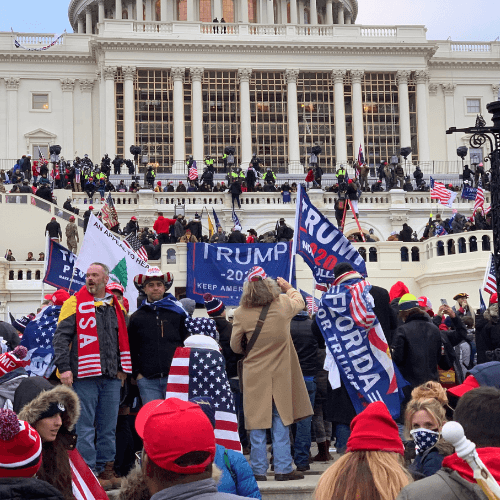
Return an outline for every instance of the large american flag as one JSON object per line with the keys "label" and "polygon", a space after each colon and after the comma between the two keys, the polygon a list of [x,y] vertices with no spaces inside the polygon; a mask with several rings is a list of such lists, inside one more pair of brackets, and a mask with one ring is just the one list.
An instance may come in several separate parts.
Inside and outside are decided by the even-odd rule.
{"label": "large american flag", "polygon": [[111,192],[109,192],[104,205],[101,211],[102,220],[106,227],[111,228],[115,227],[119,222],[117,213],[111,196]]}
{"label": "large american flag", "polygon": [[166,398],[176,397],[185,401],[195,397],[203,396],[212,398],[214,403],[216,424],[215,431],[216,442],[224,447],[242,452],[238,432],[238,425],[233,397],[230,388],[225,369],[225,362],[221,353],[211,349],[180,347],[175,352],[168,377]]}
{"label": "large american flag", "polygon": [[198,172],[197,168],[196,161],[193,161],[193,163],[191,167],[189,168],[188,175],[189,180],[197,180],[198,178]]}
{"label": "large american flag", "polygon": [[457,193],[447,189],[444,184],[439,182],[435,182],[433,178],[430,176],[431,195],[431,199],[439,199],[440,203],[447,206],[451,208],[452,204],[456,197]]}
{"label": "large american flag", "polygon": [[358,160],[358,165],[360,166],[364,164],[364,158],[362,146],[360,143],[358,154],[358,157],[357,162]]}
{"label": "large american flag", "polygon": [[125,245],[138,254],[141,259],[147,262],[148,258],[147,252],[145,248],[141,243],[139,239],[131,232],[123,241]]}
{"label": "large american flag", "polygon": [[497,288],[495,270],[495,266],[493,256],[493,254],[490,254],[490,258],[485,274],[483,282],[483,288],[485,292],[492,294],[497,292]]}
{"label": "large american flag", "polygon": [[474,207],[474,213],[479,210],[482,210],[484,206],[485,197],[484,196],[484,190],[482,186],[482,181],[480,178],[479,183],[477,189]]}

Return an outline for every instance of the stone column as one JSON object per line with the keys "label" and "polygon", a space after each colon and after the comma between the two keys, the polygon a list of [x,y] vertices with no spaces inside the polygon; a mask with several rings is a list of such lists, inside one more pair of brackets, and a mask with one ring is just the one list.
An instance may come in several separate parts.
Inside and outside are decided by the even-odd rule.
{"label": "stone column", "polygon": [[427,87],[427,82],[429,78],[429,73],[424,70],[416,72],[416,77],[417,83],[416,87],[417,109],[417,124],[418,146],[418,156],[420,162],[430,162],[430,153],[428,127],[428,115],[427,111],[428,107],[427,100],[427,96],[428,92]]}
{"label": "stone column", "polygon": [[62,142],[63,154],[66,158],[70,159],[74,158],[74,154],[75,150],[74,145],[74,92],[75,80],[67,78],[60,80],[63,96],[63,140]]}
{"label": "stone column", "polygon": [[117,71],[116,67],[105,66],[104,68],[105,90],[105,107],[106,119],[105,142],[105,151],[112,159],[116,154],[116,114],[115,91],[115,83],[114,79]]}
{"label": "stone column", "polygon": [[344,24],[344,10],[343,5],[341,2],[338,7],[337,24],[342,25]]}
{"label": "stone column", "polygon": [[316,0],[310,0],[310,24],[313,25],[317,25],[318,23],[317,9]]}
{"label": "stone column", "polygon": [[285,72],[287,83],[287,101],[288,123],[288,147],[289,165],[288,174],[298,174],[303,173],[303,169],[300,163],[299,136],[297,99],[297,86],[296,82],[299,74],[299,69],[292,69]]}
{"label": "stone column", "polygon": [[[92,93],[94,85],[94,79],[79,80],[80,94],[80,98],[79,105],[77,105],[78,112],[75,117],[75,132],[74,139],[76,155],[80,157],[87,152],[89,154],[93,153],[93,134],[87,132],[92,130]],[[70,155],[65,153],[64,157],[72,159]]]}
{"label": "stone column", "polygon": [[124,79],[124,158],[133,159],[133,156],[130,152],[130,146],[135,144],[135,110],[134,87],[134,78],[136,74],[136,67],[122,67],[122,71]]}
{"label": "stone column", "polygon": [[345,24],[352,24],[352,16],[350,12],[346,12],[345,15]]}
{"label": "stone column", "polygon": [[[444,93],[445,101],[445,127],[447,131],[451,126],[456,126],[455,120],[454,105],[454,93],[456,89],[456,84],[441,84]],[[447,152],[447,160],[450,162],[456,159],[456,143],[455,134],[446,134]]]}
{"label": "stone column", "polygon": [[115,19],[121,20],[122,18],[122,1],[120,0],[115,0]]}
{"label": "stone column", "polygon": [[[19,157],[18,142],[18,116],[19,112],[18,107],[18,93],[20,82],[19,78],[10,77],[4,79],[6,85],[7,95],[7,126],[6,128],[7,132],[6,136],[7,142],[7,151],[8,159],[15,159]],[[29,105],[31,109],[31,103]]]}
{"label": "stone column", "polygon": [[274,10],[273,5],[274,7],[274,2],[270,0],[265,0],[267,8],[267,24],[273,24],[275,23],[274,14]]}
{"label": "stone column", "polygon": [[85,18],[85,30],[86,34],[92,34],[92,13],[90,8],[87,8],[85,12],[86,17]]}
{"label": "stone column", "polygon": [[362,79],[364,74],[364,70],[351,70],[352,90],[353,140],[353,159],[357,158],[360,145],[362,147],[364,155],[366,156],[364,144],[364,134],[363,113],[362,90]]}
{"label": "stone column", "polygon": [[[408,80],[410,76],[410,71],[402,70],[397,72],[398,91],[399,99],[399,113],[400,135],[400,147],[411,147],[410,118],[409,107],[408,84]],[[411,159],[410,155],[407,159]]]}
{"label": "stone column", "polygon": [[240,0],[239,11],[239,16],[241,23],[248,24],[249,20],[248,13],[248,5],[247,0]]}
{"label": "stone column", "polygon": [[127,7],[128,20],[132,20],[134,19],[133,12],[134,4],[132,0],[128,0]]}
{"label": "stone column", "polygon": [[160,18],[161,22],[167,22],[168,20],[167,11],[168,7],[168,3],[167,0],[161,0],[160,5]]}
{"label": "stone column", "polygon": [[184,98],[183,85],[185,72],[185,68],[176,67],[171,69],[171,76],[173,80],[173,110],[174,132],[174,163],[172,173],[184,173],[185,151],[184,105]]}
{"label": "stone column", "polygon": [[347,160],[346,128],[345,115],[344,88],[344,78],[347,70],[339,69],[332,71],[332,77],[334,81],[334,120],[335,142],[335,151],[336,165],[346,164]]}
{"label": "stone column", "polygon": [[200,67],[190,68],[190,72],[192,85],[192,130],[193,158],[201,167],[204,157],[204,142],[203,119],[202,81],[204,73],[204,68]]}
{"label": "stone column", "polygon": [[104,0],[99,0],[98,3],[98,23],[103,23],[105,18]]}
{"label": "stone column", "polygon": [[328,25],[332,25],[333,23],[333,0],[327,0],[326,7],[326,24]]}
{"label": "stone column", "polygon": [[150,21],[149,22],[153,20],[153,15],[152,0],[145,0],[145,1],[146,21]]}
{"label": "stone column", "polygon": [[298,24],[298,15],[297,0],[290,0],[290,23],[293,24]]}
{"label": "stone column", "polygon": [[196,20],[195,17],[195,11],[194,0],[187,0],[187,21],[188,21],[192,22]]}
{"label": "stone column", "polygon": [[299,0],[298,5],[298,24],[303,25],[304,25],[305,21],[304,17],[304,5],[303,0]]}
{"label": "stone column", "polygon": [[240,68],[238,71],[240,86],[240,125],[241,129],[240,134],[241,137],[240,142],[241,145],[240,150],[240,164],[243,169],[247,169],[252,155],[251,115],[250,102],[250,95],[249,82],[252,74],[252,70],[247,68]]}
{"label": "stone column", "polygon": [[83,18],[81,17],[79,17],[77,21],[77,32],[80,34],[84,33],[84,25]]}
{"label": "stone column", "polygon": [[136,0],[136,20],[138,21],[142,21],[144,20],[143,11],[143,0]]}

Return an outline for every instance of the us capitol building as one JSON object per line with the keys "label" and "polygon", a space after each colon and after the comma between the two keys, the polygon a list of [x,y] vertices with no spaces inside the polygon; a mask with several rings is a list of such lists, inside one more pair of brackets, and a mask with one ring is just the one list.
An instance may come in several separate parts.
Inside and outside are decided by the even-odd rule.
{"label": "us capitol building", "polygon": [[[500,76],[500,42],[459,42],[427,39],[425,26],[367,26],[357,24],[358,0],[70,0],[68,15],[74,31],[57,38],[54,34],[0,33],[0,168],[9,169],[23,153],[38,158],[38,147],[47,157],[49,145],[59,144],[66,160],[87,154],[97,163],[105,153],[131,159],[130,145],[140,146],[146,161],[158,164],[158,171],[185,179],[187,155],[193,155],[199,166],[207,154],[220,159],[226,146],[234,146],[237,164],[245,168],[255,152],[266,166],[298,182],[303,181],[311,147],[321,145],[320,163],[328,171],[357,158],[360,145],[370,166],[399,154],[401,147],[412,147],[407,173],[418,163],[426,174],[459,176],[462,163],[455,150],[470,143],[466,134],[445,135],[448,128],[473,126],[478,113],[491,122],[485,105],[498,97]],[[409,244],[384,240],[406,222],[421,236],[430,213],[438,209],[427,193],[392,192],[362,195],[359,206],[360,220],[364,233],[371,229],[377,242],[355,244],[366,258],[370,280],[388,288],[401,278],[415,295],[426,294],[438,304],[440,294],[449,298],[459,291],[478,294],[491,248],[491,231],[448,235],[438,248],[438,238]],[[12,249],[17,262],[8,262],[0,256],[0,319],[9,310],[22,315],[39,305],[43,262],[23,262],[28,251],[39,252],[45,249],[43,229],[53,215],[64,228],[71,214],[61,208],[68,191],[60,191],[56,207],[30,194],[0,194],[1,246]],[[169,217],[181,203],[188,219],[214,205],[226,232],[232,227],[230,195],[213,193],[140,193],[112,193],[122,226],[135,214],[141,227],[152,225],[159,210]],[[253,227],[260,234],[273,229],[280,216],[293,226],[296,196],[286,206],[278,193],[243,193],[241,210],[237,210],[244,231]],[[176,286],[186,286],[186,245],[179,244],[162,251],[161,267],[175,273]],[[335,221],[333,193],[310,192],[311,199],[324,214]],[[73,205],[79,208],[80,246],[83,238],[81,216],[91,201],[99,211],[101,199],[87,200],[85,193],[73,193]],[[485,147],[469,150],[464,163],[477,164],[490,152]],[[300,286],[309,291],[312,276],[303,263],[298,264]],[[469,217],[474,203],[457,199],[453,207]],[[345,234],[358,231],[355,221],[348,217]],[[451,210],[440,207],[443,217],[450,217]]]}

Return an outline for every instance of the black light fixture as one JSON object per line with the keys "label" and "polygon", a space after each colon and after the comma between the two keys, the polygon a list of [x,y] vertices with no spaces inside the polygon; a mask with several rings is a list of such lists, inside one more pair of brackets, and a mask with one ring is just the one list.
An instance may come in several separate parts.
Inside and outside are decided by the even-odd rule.
{"label": "black light fixture", "polygon": [[457,148],[457,154],[462,160],[463,161],[466,156],[468,152],[468,148],[465,146],[461,146]]}
{"label": "black light fixture", "polygon": [[412,153],[412,148],[410,147],[402,147],[400,151],[400,156],[403,156],[406,162],[408,156]]}

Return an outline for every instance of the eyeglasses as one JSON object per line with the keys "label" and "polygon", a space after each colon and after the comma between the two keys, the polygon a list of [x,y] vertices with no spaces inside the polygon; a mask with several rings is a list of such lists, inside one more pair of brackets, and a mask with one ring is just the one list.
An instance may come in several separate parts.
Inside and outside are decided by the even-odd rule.
{"label": "eyeglasses", "polygon": [[138,463],[139,467],[142,467],[142,451],[140,452],[136,452],[135,455],[136,459]]}

